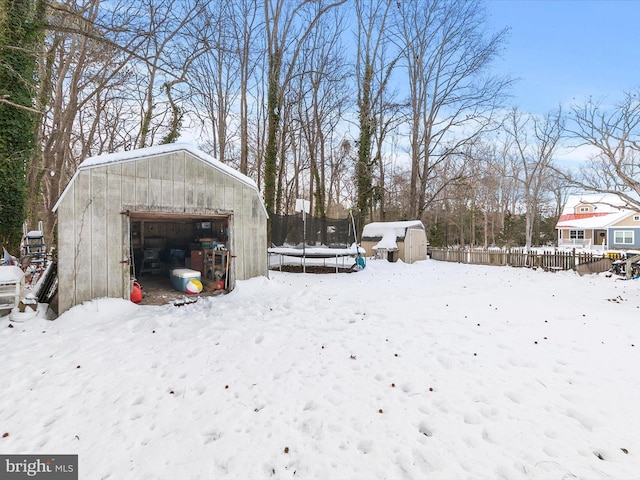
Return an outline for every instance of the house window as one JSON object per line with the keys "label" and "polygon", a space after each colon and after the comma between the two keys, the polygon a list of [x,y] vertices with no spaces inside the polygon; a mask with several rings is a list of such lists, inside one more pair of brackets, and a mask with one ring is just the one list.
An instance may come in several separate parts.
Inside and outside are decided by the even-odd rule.
{"label": "house window", "polygon": [[634,215],[633,220],[634,221],[640,221],[640,215]]}
{"label": "house window", "polygon": [[582,240],[585,238],[584,234],[584,230],[570,230],[570,236],[569,234],[570,239],[578,239]]}
{"label": "house window", "polygon": [[615,230],[614,233],[614,244],[633,245],[634,243],[634,231],[626,230]]}
{"label": "house window", "polygon": [[590,212],[590,208],[589,207],[581,206],[583,207],[579,207],[579,213],[588,213]]}

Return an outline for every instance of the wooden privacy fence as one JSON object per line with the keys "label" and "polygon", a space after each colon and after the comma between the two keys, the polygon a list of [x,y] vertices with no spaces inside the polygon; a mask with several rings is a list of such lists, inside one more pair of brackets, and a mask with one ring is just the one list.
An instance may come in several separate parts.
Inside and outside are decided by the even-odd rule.
{"label": "wooden privacy fence", "polygon": [[611,268],[611,260],[591,252],[561,251],[526,251],[522,249],[473,249],[451,248],[430,248],[430,255],[433,260],[482,265],[509,266],[535,268],[541,268],[548,271],[569,270],[576,270],[579,274],[604,272]]}

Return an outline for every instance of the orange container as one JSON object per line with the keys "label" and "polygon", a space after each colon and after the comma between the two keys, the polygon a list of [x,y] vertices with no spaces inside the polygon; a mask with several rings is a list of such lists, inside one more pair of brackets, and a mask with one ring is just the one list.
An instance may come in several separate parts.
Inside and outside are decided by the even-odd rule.
{"label": "orange container", "polygon": [[135,303],[140,303],[143,299],[142,287],[140,285],[137,281],[133,281],[133,286],[130,297],[130,300]]}

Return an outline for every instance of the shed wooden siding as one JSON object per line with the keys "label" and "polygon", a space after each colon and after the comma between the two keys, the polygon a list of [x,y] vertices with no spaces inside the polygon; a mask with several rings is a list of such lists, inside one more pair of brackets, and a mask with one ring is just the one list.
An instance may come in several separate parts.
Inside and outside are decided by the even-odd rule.
{"label": "shed wooden siding", "polygon": [[97,166],[80,171],[58,207],[58,241],[59,313],[87,300],[104,296],[128,298],[130,289],[129,266],[122,262],[129,256],[129,238],[127,217],[121,213],[125,210],[141,212],[163,212],[198,215],[230,215],[229,248],[233,256],[231,282],[267,274],[266,237],[266,214],[255,189],[229,174],[215,168],[184,150],[170,153]]}
{"label": "shed wooden siding", "polygon": [[363,239],[360,244],[361,247],[365,249],[365,255],[368,256],[374,256],[376,252],[373,250],[373,246],[374,246],[380,241],[378,240],[365,240]]}
{"label": "shed wooden siding", "polygon": [[[366,256],[376,256],[376,251],[372,248],[378,244],[381,238],[373,240],[362,240],[361,247],[365,249],[366,253]],[[405,244],[404,240],[400,240],[396,239],[396,243],[398,248],[398,258],[405,262]]]}
{"label": "shed wooden siding", "polygon": [[[372,240],[363,240],[360,244],[361,247],[364,248],[368,257],[372,257],[375,256],[376,252],[373,248],[379,243],[382,237],[377,237]],[[398,247],[398,258],[404,259],[404,240],[400,240],[396,239],[396,244]]]}
{"label": "shed wooden siding", "polygon": [[106,171],[106,167],[85,171],[79,173],[58,210],[58,243],[59,311],[62,312],[73,306],[89,299],[104,296],[120,297],[125,298],[128,293],[128,265],[119,262],[124,260],[125,250],[120,198],[120,182]]}
{"label": "shed wooden siding", "polygon": [[[404,241],[399,241],[398,243],[397,241],[398,249],[398,258],[404,262],[407,262],[407,259],[405,255],[405,250],[406,242]],[[408,236],[408,231],[406,233]]]}

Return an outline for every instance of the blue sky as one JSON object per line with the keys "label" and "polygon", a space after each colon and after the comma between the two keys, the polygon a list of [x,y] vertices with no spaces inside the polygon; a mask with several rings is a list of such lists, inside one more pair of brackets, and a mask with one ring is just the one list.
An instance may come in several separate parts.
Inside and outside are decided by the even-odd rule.
{"label": "blue sky", "polygon": [[493,28],[511,27],[509,41],[502,59],[495,63],[495,70],[520,78],[513,90],[512,104],[529,113],[544,114],[556,108],[561,102],[565,107],[573,102],[581,103],[590,95],[614,102],[622,97],[623,92],[640,86],[640,0],[489,0],[486,5]]}

